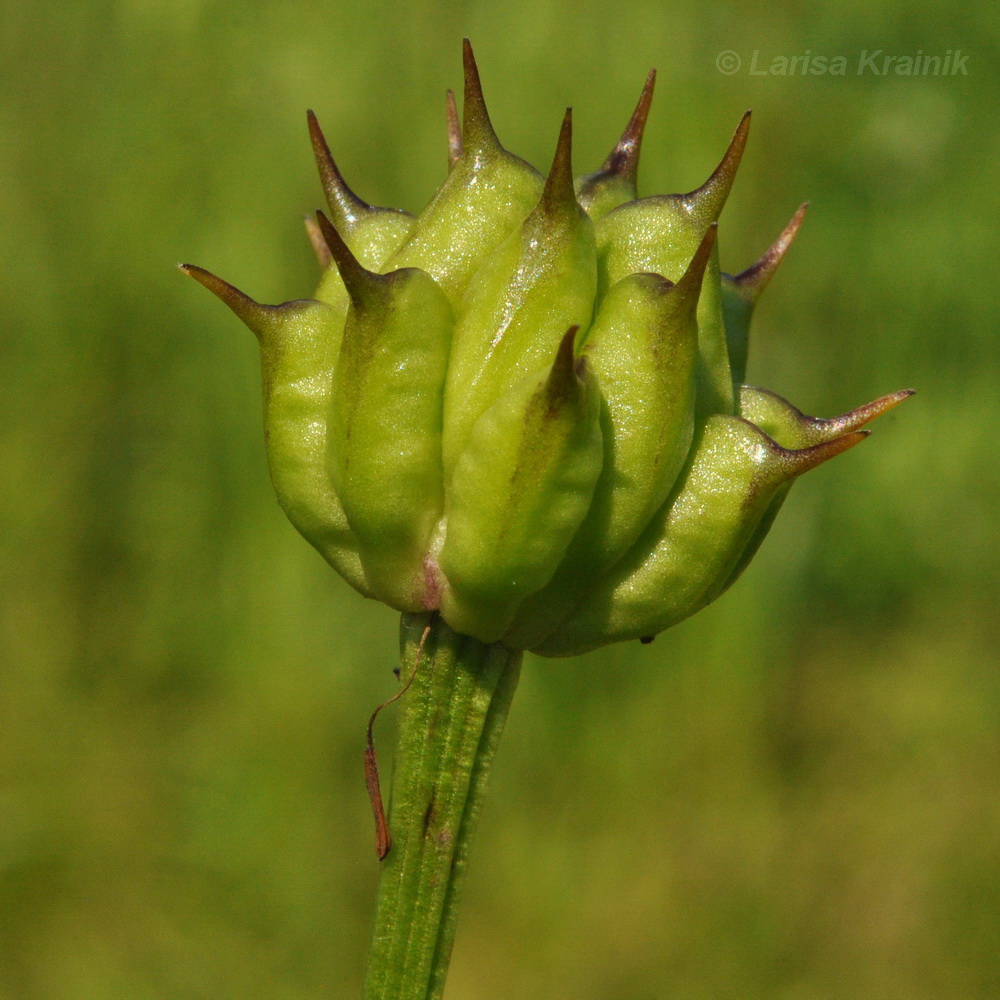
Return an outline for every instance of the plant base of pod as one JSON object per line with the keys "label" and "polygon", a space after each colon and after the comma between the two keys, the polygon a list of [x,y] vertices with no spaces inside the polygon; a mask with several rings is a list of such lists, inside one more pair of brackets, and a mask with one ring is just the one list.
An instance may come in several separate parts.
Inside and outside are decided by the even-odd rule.
{"label": "plant base of pod", "polygon": [[471,840],[477,824],[493,760],[519,677],[522,655],[499,644],[485,644],[451,630],[437,614],[404,614],[401,623],[401,683],[411,682],[402,699],[388,822],[393,844],[382,865],[377,894],[373,938],[364,981],[363,1000],[440,1000],[455,934],[457,904],[466,869]]}

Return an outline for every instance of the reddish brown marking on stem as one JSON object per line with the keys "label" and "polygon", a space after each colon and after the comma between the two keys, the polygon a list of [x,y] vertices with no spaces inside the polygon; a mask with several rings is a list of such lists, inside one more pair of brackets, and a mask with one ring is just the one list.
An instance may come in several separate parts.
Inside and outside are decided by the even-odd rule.
{"label": "reddish brown marking on stem", "polygon": [[376,854],[380,861],[386,857],[391,847],[391,838],[380,789],[378,766],[376,752],[369,733],[369,742],[364,754],[365,781],[373,811],[376,829]]}
{"label": "reddish brown marking on stem", "polygon": [[364,755],[365,783],[372,806],[376,829],[376,853],[379,861],[384,860],[392,847],[392,839],[384,808],[380,785],[376,750],[374,745],[373,728],[376,720],[381,711],[402,697],[413,683],[422,660],[425,643],[430,632],[432,623],[428,623],[421,637],[418,647],[413,671],[403,688],[376,708],[369,719],[367,730],[367,743]]}

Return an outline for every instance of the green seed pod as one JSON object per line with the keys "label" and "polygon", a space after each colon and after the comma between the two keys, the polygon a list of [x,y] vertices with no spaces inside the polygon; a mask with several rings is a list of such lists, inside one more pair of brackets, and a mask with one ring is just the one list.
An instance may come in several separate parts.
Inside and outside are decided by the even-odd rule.
{"label": "green seed pod", "polygon": [[656,77],[650,73],[630,122],[600,169],[573,181],[571,117],[567,111],[548,178],[501,146],[488,114],[472,49],[466,41],[463,121],[450,91],[446,102],[449,174],[419,217],[368,205],[347,188],[311,113],[310,133],[330,211],[306,227],[324,273],[314,299],[262,306],[199,267],[183,269],[220,297],[258,336],[261,348],[267,456],[278,498],[295,526],[357,590],[406,612],[435,611],[458,633],[550,656],[566,656],[621,639],[646,638],[696,612],[728,588],[752,559],[796,476],[863,440],[861,426],[910,394],[896,393],[830,421],[810,419],[772,393],[744,386],[752,310],[802,223],[804,205],[760,261],[734,277],[721,273],[715,234],[747,140],[749,113],[744,116],[723,159],[704,185],[689,193],[638,197],[638,160]]}
{"label": "green seed pod", "polygon": [[536,651],[549,656],[574,655],[611,641],[649,637],[692,615],[717,597],[778,490],[797,476],[863,440],[864,432],[843,435],[830,442],[798,451],[783,449],[747,420],[717,414],[706,421],[692,450],[692,459],[673,500],[665,505],[632,552],[592,589],[571,617]]}
{"label": "green seed pod", "polygon": [[[684,271],[710,225],[718,221],[732,187],[747,140],[751,115],[748,111],[743,117],[721,162],[703,186],[687,194],[647,197],[621,205],[602,219],[597,226],[599,296],[625,275],[642,271],[658,273],[676,282]],[[698,307],[699,339],[699,413],[734,412],[733,384],[729,364],[719,276],[717,251],[709,265],[709,274]]]}
{"label": "green seed pod", "polygon": [[423,611],[424,557],[443,506],[441,454],[442,394],[452,334],[452,312],[446,297],[432,278],[417,268],[400,269],[383,276],[362,268],[327,218],[320,213],[320,225],[351,298],[335,376],[328,437],[331,479],[359,544],[362,562],[375,595],[400,611]]}
{"label": "green seed pod", "polygon": [[669,494],[690,448],[694,428],[695,374],[698,346],[697,307],[706,270],[714,248],[716,229],[712,225],[676,286],[655,274],[635,274],[621,280],[606,296],[584,349],[603,391],[608,439],[605,455],[605,472],[599,484],[588,520],[589,564],[603,569],[615,562],[632,543]]}
{"label": "green seed pod", "polygon": [[194,265],[182,265],[182,269],[219,297],[254,332],[260,341],[266,450],[270,475],[280,504],[294,526],[352,586],[368,597],[372,594],[360,558],[357,543],[328,474],[326,458],[326,425],[331,393],[335,351],[339,349],[344,320],[333,306],[314,300],[301,300],[277,306],[261,305],[221,279]]}
{"label": "green seed pod", "polygon": [[[326,456],[326,427],[332,392],[333,375],[349,304],[348,294],[317,225],[307,219],[307,231],[324,273],[315,300],[302,300],[275,307],[261,305],[204,269],[185,264],[182,269],[217,294],[260,340],[267,454],[272,481],[280,504],[293,524],[348,582],[366,596],[372,596],[355,539],[328,474]],[[413,217],[399,210],[376,208],[363,201],[347,186],[332,156],[314,113],[308,112],[309,131],[327,203],[352,253],[367,266],[376,268],[400,246],[413,227]]]}
{"label": "green seed pod", "polygon": [[466,290],[455,332],[455,345],[448,374],[444,437],[445,469],[449,475],[478,417],[509,387],[550,360],[568,326],[590,326],[596,285],[596,260],[593,225],[574,197],[571,158],[571,112],[566,112],[551,170],[539,200],[529,216],[484,265]]}
{"label": "green seed pod", "polygon": [[600,393],[584,359],[575,357],[574,342],[578,327],[571,327],[563,338],[551,368],[516,384],[480,417],[456,466],[448,496],[447,529],[438,564],[444,577],[441,611],[454,628],[489,642],[501,639],[522,600],[548,583],[588,511],[602,464]]}
{"label": "green seed pod", "polygon": [[713,224],[677,286],[658,275],[643,273],[622,278],[605,296],[584,350],[601,387],[604,463],[589,512],[552,581],[527,601],[506,639],[531,648],[554,629],[584,593],[595,573],[604,573],[628,550],[667,498],[690,449],[694,426],[695,377],[698,343],[696,310],[704,274],[714,245],[716,229]]}

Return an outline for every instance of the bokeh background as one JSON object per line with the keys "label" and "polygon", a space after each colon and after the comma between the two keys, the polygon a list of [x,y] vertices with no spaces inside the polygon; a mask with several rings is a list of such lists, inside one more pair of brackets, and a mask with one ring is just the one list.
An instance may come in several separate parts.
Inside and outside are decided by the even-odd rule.
{"label": "bokeh background", "polygon": [[[496,125],[506,145],[544,166],[565,104],[576,105],[578,169],[594,169],[622,127],[650,65],[661,72],[641,169],[645,193],[696,187],[716,163],[743,109],[755,108],[754,134],[721,231],[724,267],[740,270],[767,246],[803,198],[813,200],[808,222],[759,310],[750,378],[825,416],[911,384],[920,395],[879,422],[872,440],[799,484],[755,566],[722,601],[648,646],[628,645],[569,661],[527,660],[468,882],[449,995],[454,1000],[890,1000],[995,1000],[1000,994],[1000,631],[997,612],[998,512],[998,15],[992,2],[846,1],[836,5],[572,1],[377,4],[363,0],[54,0],[30,4],[0,3],[0,519],[0,996],[5,1000],[297,1000],[358,996],[376,869],[360,759],[367,712],[393,689],[396,617],[344,586],[284,520],[271,494],[263,456],[255,343],[235,318],[172,265],[200,262],[267,302],[307,295],[317,277],[300,218],[321,200],[305,133],[304,108],[316,109],[347,177],[367,200],[418,210],[445,173],[443,91],[460,84],[460,37],[473,36]],[[855,73],[861,52],[968,54],[967,76],[914,78]],[[752,52],[764,67],[777,55],[847,55],[847,77],[750,76]],[[744,68],[729,77],[715,67],[722,50],[739,53]]]}

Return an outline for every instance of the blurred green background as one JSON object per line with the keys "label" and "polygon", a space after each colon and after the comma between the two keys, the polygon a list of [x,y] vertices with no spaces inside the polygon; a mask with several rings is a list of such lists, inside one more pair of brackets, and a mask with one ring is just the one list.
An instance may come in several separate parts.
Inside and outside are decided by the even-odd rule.
{"label": "blurred green background", "polygon": [[[172,265],[191,259],[268,302],[308,295],[316,273],[300,219],[320,201],[303,110],[316,109],[347,177],[367,200],[418,209],[444,175],[443,92],[460,84],[460,37],[472,35],[497,128],[506,145],[544,166],[565,104],[576,105],[578,169],[597,166],[625,121],[650,65],[661,71],[642,167],[644,192],[692,189],[709,173],[746,106],[755,108],[754,134],[721,231],[724,267],[738,271],[763,251],[803,198],[813,199],[807,225],[760,308],[749,378],[824,416],[911,384],[921,394],[879,422],[871,442],[802,481],[752,570],[721,602],[644,648],[635,643],[566,662],[528,659],[474,858],[449,990],[453,1000],[852,1000],[1000,998],[1000,629],[997,600],[1000,355],[997,336],[998,16],[994,4],[850,1],[820,10],[790,0],[750,10],[728,1],[698,8],[669,2],[395,3],[300,0],[96,0],[26,4],[0,3],[0,333],[3,401],[0,446],[0,996],[5,1000],[300,1000],[358,996],[376,869],[360,761],[367,712],[393,689],[396,617],[344,586],[285,521],[272,496],[263,458],[256,347],[240,323]],[[898,55],[968,53],[967,76],[912,78],[855,73],[864,49]],[[847,77],[750,76],[752,52],[763,67],[776,55],[847,55]],[[724,49],[741,55],[742,70],[726,77],[715,66]]]}

